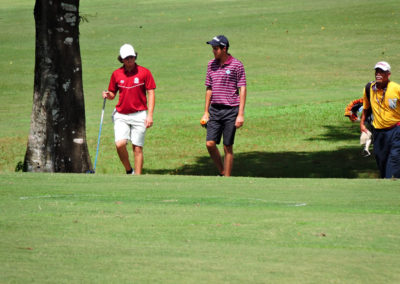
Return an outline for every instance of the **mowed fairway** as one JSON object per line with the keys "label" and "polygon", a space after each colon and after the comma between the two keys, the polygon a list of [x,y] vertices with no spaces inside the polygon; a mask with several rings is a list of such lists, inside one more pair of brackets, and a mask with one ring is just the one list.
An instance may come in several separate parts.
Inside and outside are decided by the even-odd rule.
{"label": "mowed fairway", "polygon": [[400,283],[400,240],[399,233],[400,211],[400,189],[396,181],[366,180],[318,179],[280,179],[200,177],[146,176],[139,177],[98,175],[9,174],[0,176],[0,233],[0,279],[2,283],[72,283],[314,283]]}

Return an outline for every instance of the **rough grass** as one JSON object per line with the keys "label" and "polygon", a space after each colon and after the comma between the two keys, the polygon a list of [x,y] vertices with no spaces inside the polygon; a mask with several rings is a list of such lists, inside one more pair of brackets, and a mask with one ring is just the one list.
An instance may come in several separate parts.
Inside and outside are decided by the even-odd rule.
{"label": "rough grass", "polygon": [[[398,78],[398,26],[397,1],[387,1],[382,5],[373,1],[225,1],[123,1],[118,7],[106,1],[81,2],[81,14],[90,21],[81,24],[81,46],[86,107],[88,145],[94,157],[101,106],[100,93],[108,83],[110,74],[119,64],[116,60],[119,46],[125,42],[131,42],[140,53],[139,63],[151,69],[157,82],[155,124],[148,133],[145,151],[145,173],[215,174],[204,166],[207,155],[204,145],[204,130],[199,127],[198,121],[202,114],[204,99],[204,81],[206,62],[213,56],[204,42],[215,34],[224,33],[230,38],[232,54],[244,62],[248,79],[248,95],[245,128],[239,131],[235,148],[239,164],[245,163],[241,158],[260,153],[267,160],[253,168],[249,162],[246,173],[236,166],[234,175],[270,176],[337,177],[376,177],[376,167],[372,160],[359,160],[358,131],[342,114],[348,102],[361,96],[362,85],[372,77],[371,67],[378,60],[387,60],[393,65],[393,79]],[[0,133],[2,156],[0,171],[10,173],[23,158],[28,134],[33,91],[34,35],[33,3],[29,1],[14,1],[12,5],[1,5],[3,28],[0,33],[1,46],[0,61],[2,78],[1,82]],[[109,117],[116,102],[108,102],[97,171],[104,173],[120,173],[122,169],[114,149],[112,127]],[[306,170],[293,166],[288,174],[282,165],[273,162],[275,153],[279,153],[278,159],[288,156],[289,161],[305,156],[325,157],[330,174],[314,174],[308,158]],[[349,173],[342,169],[343,165],[366,164]],[[271,169],[271,163],[281,169]],[[379,21],[383,13],[386,21]],[[188,172],[187,167],[196,169]]]}
{"label": "rough grass", "polygon": [[[387,1],[383,4],[372,1],[231,1],[123,1],[118,6],[107,1],[97,0],[81,2],[80,12],[88,21],[81,24],[81,48],[86,109],[88,145],[93,158],[95,153],[102,101],[101,92],[107,85],[111,72],[120,65],[116,60],[120,44],[131,42],[140,54],[139,63],[151,69],[157,82],[155,124],[146,137],[144,173],[214,175],[215,171],[208,162],[204,142],[205,131],[197,123],[202,114],[204,101],[204,80],[206,64],[213,54],[204,42],[216,34],[225,33],[231,41],[231,53],[245,63],[248,82],[248,95],[245,126],[238,134],[235,150],[237,159],[233,175],[280,177],[376,177],[376,167],[372,159],[359,158],[358,129],[343,117],[344,107],[352,100],[360,97],[363,85],[372,78],[371,66],[378,60],[388,60],[393,66],[393,80],[398,79],[399,53],[397,1]],[[12,172],[24,156],[29,126],[32,101],[34,58],[34,36],[33,1],[15,1],[11,4],[0,5],[2,13],[0,37],[1,103],[0,110],[1,172]],[[114,174],[123,172],[113,144],[113,130],[109,117],[115,104],[114,100],[107,103],[97,172]],[[260,157],[256,163],[252,156]],[[381,15],[385,15],[385,21],[381,21]]]}

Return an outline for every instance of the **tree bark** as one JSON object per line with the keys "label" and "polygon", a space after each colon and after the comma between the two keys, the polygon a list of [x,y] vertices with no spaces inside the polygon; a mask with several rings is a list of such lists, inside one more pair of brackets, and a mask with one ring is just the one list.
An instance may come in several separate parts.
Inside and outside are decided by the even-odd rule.
{"label": "tree bark", "polygon": [[86,138],[85,113],[82,79],[82,71],[79,40],[79,0],[36,0],[34,12],[36,31],[36,39],[34,89],[30,131],[24,163],[24,170],[31,172],[70,172],[79,173],[86,172],[91,169],[91,162],[88,150]]}

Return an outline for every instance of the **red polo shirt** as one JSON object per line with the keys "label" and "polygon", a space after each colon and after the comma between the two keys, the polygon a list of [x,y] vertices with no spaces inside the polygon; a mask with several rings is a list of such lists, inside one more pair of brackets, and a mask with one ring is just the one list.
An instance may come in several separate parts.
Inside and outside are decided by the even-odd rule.
{"label": "red polo shirt", "polygon": [[116,110],[120,113],[125,114],[133,113],[138,111],[147,110],[147,105],[146,90],[156,89],[156,85],[150,70],[138,65],[135,68],[132,72],[127,72],[124,67],[122,67],[114,71],[111,77],[108,90],[116,94],[119,90],[119,100],[116,106]]}

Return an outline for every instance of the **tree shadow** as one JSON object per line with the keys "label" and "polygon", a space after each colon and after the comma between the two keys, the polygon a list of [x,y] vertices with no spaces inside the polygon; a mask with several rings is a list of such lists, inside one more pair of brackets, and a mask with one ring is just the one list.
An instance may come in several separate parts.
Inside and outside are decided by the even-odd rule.
{"label": "tree shadow", "polygon": [[[373,157],[362,157],[360,153],[360,148],[354,147],[349,148],[344,148],[333,151],[307,152],[262,152],[258,151],[235,154],[234,167],[232,175],[237,176],[275,178],[358,178],[362,177],[367,178],[378,178],[378,171]],[[156,174],[189,175],[216,176],[217,171],[209,156],[203,156],[198,158],[194,164],[185,165],[177,169],[163,170],[150,170],[145,172]]]}
{"label": "tree shadow", "polygon": [[351,127],[347,122],[346,125],[342,124],[343,125],[324,125],[323,127],[327,131],[323,134],[319,136],[306,139],[308,141],[353,141],[359,139],[360,135],[360,130],[359,125],[360,124],[356,123],[351,124]]}
{"label": "tree shadow", "polygon": [[[378,178],[379,174],[372,151],[370,157],[365,157],[361,156],[361,147],[353,146],[351,147],[345,147],[332,151],[297,152],[293,151],[287,152],[268,152],[258,151],[239,153],[235,153],[234,164],[232,175],[237,176],[275,178]],[[158,174],[187,175],[216,176],[217,171],[211,159],[208,155],[200,156],[193,164],[187,164],[175,169],[171,169],[147,170],[146,173]],[[349,124],[344,122],[339,125],[327,125],[323,126],[326,130],[324,134],[314,137],[306,138],[307,141],[329,141],[333,142],[358,140],[360,136],[359,127],[358,123]]]}

